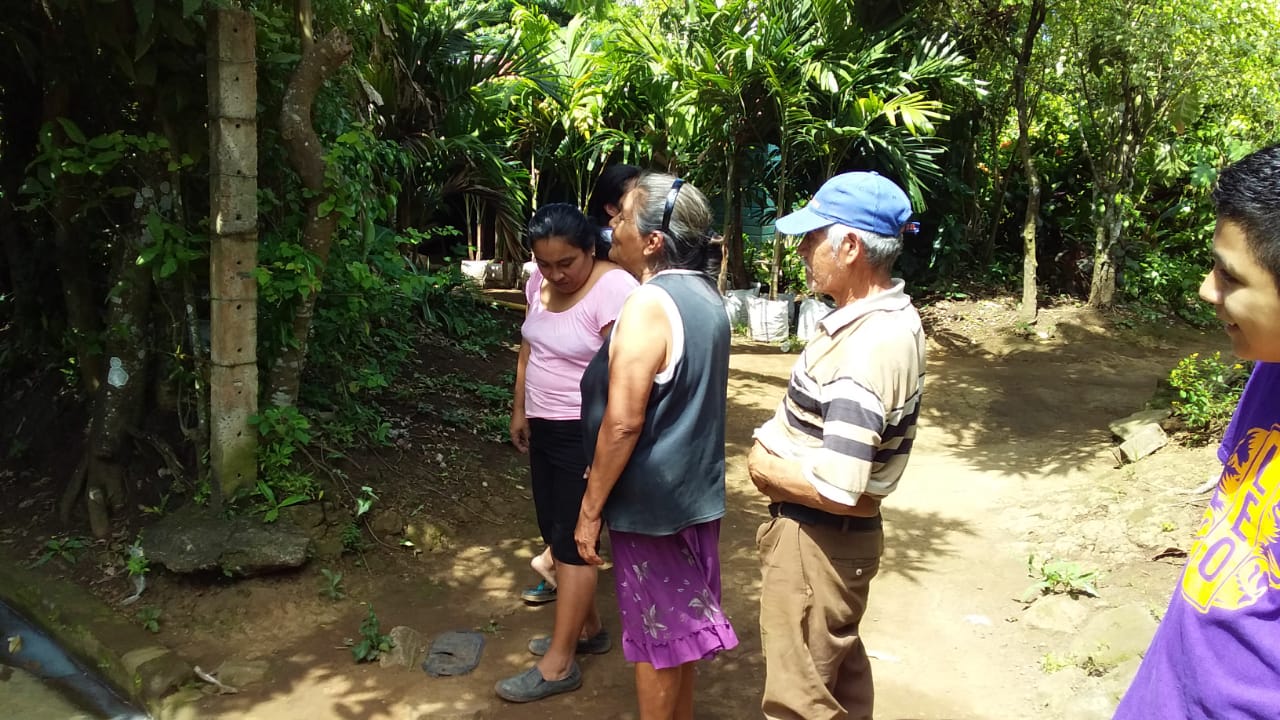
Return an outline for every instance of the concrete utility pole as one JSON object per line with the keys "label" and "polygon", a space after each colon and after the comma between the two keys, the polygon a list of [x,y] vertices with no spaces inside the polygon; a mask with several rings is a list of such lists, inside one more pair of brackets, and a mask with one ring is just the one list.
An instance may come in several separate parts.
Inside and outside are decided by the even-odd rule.
{"label": "concrete utility pole", "polygon": [[256,352],[257,288],[253,273],[256,266],[258,245],[257,226],[256,40],[253,16],[246,11],[225,9],[212,11],[209,39],[208,68],[211,187],[211,344],[210,353],[211,467],[213,480],[223,497],[232,497],[239,488],[256,485],[257,432],[248,421],[258,408],[258,373]]}

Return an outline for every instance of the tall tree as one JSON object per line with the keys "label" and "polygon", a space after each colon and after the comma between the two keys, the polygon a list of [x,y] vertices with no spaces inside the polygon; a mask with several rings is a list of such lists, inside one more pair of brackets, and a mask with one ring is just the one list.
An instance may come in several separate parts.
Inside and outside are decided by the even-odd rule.
{"label": "tall tree", "polygon": [[289,81],[280,114],[281,137],[288,151],[289,161],[309,193],[302,239],[304,248],[314,258],[317,287],[299,300],[294,312],[290,342],[273,362],[268,378],[268,401],[277,406],[296,405],[302,371],[306,360],[307,342],[318,292],[321,286],[338,218],[326,204],[331,192],[326,186],[326,166],[323,147],[313,125],[312,108],[320,88],[351,56],[354,47],[340,28],[333,28],[320,40],[315,40],[313,33],[314,17],[310,0],[297,0],[297,18],[302,45],[302,56]]}
{"label": "tall tree", "polygon": [[1037,229],[1041,200],[1040,178],[1031,149],[1031,125],[1035,102],[1028,94],[1028,75],[1031,71],[1036,42],[1047,15],[1046,0],[1031,0],[1027,13],[1027,19],[1018,51],[1014,75],[1015,104],[1017,115],[1019,152],[1027,188],[1027,198],[1022,230],[1023,252],[1022,301],[1019,314],[1023,322],[1034,322],[1037,314]]}
{"label": "tall tree", "polygon": [[1278,12],[1275,4],[1236,0],[1073,0],[1062,3],[1054,17],[1062,23],[1053,29],[1066,41],[1059,43],[1059,63],[1072,87],[1082,150],[1093,181],[1094,258],[1088,304],[1097,308],[1111,305],[1115,298],[1118,260],[1123,247],[1124,231],[1134,208],[1147,190],[1147,177],[1138,173],[1140,157],[1200,115],[1205,103],[1217,96],[1230,96],[1241,81],[1241,68],[1254,65],[1256,53],[1274,53]]}

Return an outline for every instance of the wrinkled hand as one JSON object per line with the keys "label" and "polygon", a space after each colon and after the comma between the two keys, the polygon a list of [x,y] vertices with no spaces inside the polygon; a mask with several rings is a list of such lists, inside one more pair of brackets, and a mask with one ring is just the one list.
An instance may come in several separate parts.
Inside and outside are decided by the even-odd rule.
{"label": "wrinkled hand", "polygon": [[597,548],[602,526],[601,518],[590,519],[584,513],[580,512],[574,534],[574,538],[581,558],[588,564],[595,566],[603,565],[603,561],[598,554]]}
{"label": "wrinkled hand", "polygon": [[772,484],[767,474],[768,468],[774,456],[758,441],[753,444],[747,460],[748,473],[753,483],[761,493],[771,497]]}
{"label": "wrinkled hand", "polygon": [[513,412],[510,423],[510,434],[511,442],[519,452],[528,454],[529,446],[529,439],[530,435],[529,422],[523,412]]}

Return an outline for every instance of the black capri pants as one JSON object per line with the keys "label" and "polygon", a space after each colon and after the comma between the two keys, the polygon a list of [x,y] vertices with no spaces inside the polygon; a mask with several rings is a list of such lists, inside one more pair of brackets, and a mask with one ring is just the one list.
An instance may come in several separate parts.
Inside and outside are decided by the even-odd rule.
{"label": "black capri pants", "polygon": [[573,565],[587,565],[578,552],[574,535],[586,486],[585,472],[586,462],[582,424],[579,420],[563,421],[529,418],[530,436],[529,450],[532,491],[539,528],[543,539],[557,562]]}

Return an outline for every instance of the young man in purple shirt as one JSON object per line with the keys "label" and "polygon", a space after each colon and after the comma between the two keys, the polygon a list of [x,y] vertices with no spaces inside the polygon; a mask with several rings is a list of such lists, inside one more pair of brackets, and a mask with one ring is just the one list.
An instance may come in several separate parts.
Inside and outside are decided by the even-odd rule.
{"label": "young man in purple shirt", "polygon": [[1214,265],[1199,289],[1202,298],[1213,305],[1239,358],[1257,362],[1218,452],[1224,467],[1218,486],[1197,530],[1187,564],[1168,609],[1137,674],[1114,717],[1119,720],[1272,720],[1280,717],[1280,291],[1280,149],[1280,144],[1254,153],[1222,172],[1215,194],[1217,221],[1213,241]]}

